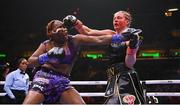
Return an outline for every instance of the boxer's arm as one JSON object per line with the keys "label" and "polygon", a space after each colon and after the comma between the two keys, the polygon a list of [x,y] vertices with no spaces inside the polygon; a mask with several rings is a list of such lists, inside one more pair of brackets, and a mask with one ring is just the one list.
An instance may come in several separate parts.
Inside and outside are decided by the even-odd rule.
{"label": "boxer's arm", "polygon": [[74,16],[73,15],[70,15],[66,16],[63,20],[64,25],[66,28],[70,28],[74,27],[80,34],[89,35],[97,36],[102,35],[111,35],[115,34],[115,32],[111,30],[107,29],[103,30],[100,30],[92,29],[85,25],[79,20]]}
{"label": "boxer's arm", "polygon": [[98,36],[89,36],[81,34],[76,34],[78,35],[73,36],[74,41],[79,44],[86,44],[84,45],[88,44],[92,44],[103,45],[110,44],[112,41],[112,35],[108,35]]}
{"label": "boxer's arm", "polygon": [[101,30],[92,29],[85,25],[79,20],[77,20],[75,27],[75,28],[80,34],[89,35],[95,36],[106,35],[111,35],[115,34],[115,32],[109,29]]}
{"label": "boxer's arm", "polygon": [[[133,67],[136,62],[136,58],[137,52],[139,48],[140,44],[141,45],[143,38],[143,37],[138,35],[138,32],[137,34],[133,33],[135,34],[131,36],[130,39],[126,45],[128,46],[126,53],[125,62],[126,66],[129,68],[133,68]],[[140,31],[141,33],[141,30]]]}
{"label": "boxer's arm", "polygon": [[32,54],[33,55],[29,57],[28,61],[30,65],[39,66],[40,65],[38,59],[39,55],[43,54],[45,50],[45,46],[42,42],[39,47],[38,46],[38,50],[37,48],[36,51]]}
{"label": "boxer's arm", "polygon": [[133,67],[136,62],[136,55],[139,47],[135,48],[136,49],[131,49],[129,46],[126,51],[125,63],[128,68],[133,68]]}

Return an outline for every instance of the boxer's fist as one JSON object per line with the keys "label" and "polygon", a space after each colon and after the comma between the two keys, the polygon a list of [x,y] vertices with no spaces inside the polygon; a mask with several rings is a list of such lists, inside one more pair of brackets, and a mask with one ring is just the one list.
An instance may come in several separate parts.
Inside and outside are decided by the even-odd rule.
{"label": "boxer's fist", "polygon": [[142,30],[140,29],[130,28],[126,31],[132,34],[138,34],[142,32]]}
{"label": "boxer's fist", "polygon": [[129,47],[132,49],[134,49],[138,47],[142,44],[143,38],[144,37],[137,35],[133,35],[135,36],[131,39],[130,39],[129,43]]}
{"label": "boxer's fist", "polygon": [[142,32],[142,30],[140,29],[129,28],[127,31],[128,32],[122,33],[122,34],[126,40],[135,39],[139,38],[138,37],[138,34]]}
{"label": "boxer's fist", "polygon": [[54,47],[46,53],[42,54],[38,57],[38,61],[40,65],[41,63],[41,65],[47,62],[52,63],[59,63],[60,59],[62,59],[65,55],[64,49],[62,48],[56,47]]}
{"label": "boxer's fist", "polygon": [[76,17],[72,15],[70,15],[66,16],[63,20],[64,25],[66,28],[70,28],[74,27],[77,21],[77,18]]}

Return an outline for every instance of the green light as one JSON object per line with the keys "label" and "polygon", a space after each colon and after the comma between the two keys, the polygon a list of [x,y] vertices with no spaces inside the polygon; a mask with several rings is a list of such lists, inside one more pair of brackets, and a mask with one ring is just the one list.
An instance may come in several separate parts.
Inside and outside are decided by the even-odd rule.
{"label": "green light", "polygon": [[100,58],[104,57],[103,56],[102,54],[87,54],[86,57],[89,58],[95,59]]}
{"label": "green light", "polygon": [[5,58],[6,56],[6,54],[0,54],[0,58]]}
{"label": "green light", "polygon": [[158,53],[142,53],[142,57],[152,57],[157,58],[155,57],[160,57],[160,53],[156,52]]}
{"label": "green light", "polygon": [[175,56],[179,56],[180,54],[180,52],[175,52]]}

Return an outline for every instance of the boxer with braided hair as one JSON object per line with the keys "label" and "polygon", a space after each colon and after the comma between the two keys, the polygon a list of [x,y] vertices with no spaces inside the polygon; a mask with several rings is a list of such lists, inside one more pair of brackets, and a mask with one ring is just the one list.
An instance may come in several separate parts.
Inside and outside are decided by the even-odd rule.
{"label": "boxer with braided hair", "polygon": [[[138,35],[142,31],[139,29],[129,28],[131,24],[132,19],[131,14],[125,11],[119,11],[114,14],[113,20],[113,24],[115,31],[107,29],[103,30],[100,30],[92,29],[86,26],[79,20],[74,16],[70,15],[66,16],[63,20],[66,27],[70,28],[72,27],[76,29],[79,33],[84,34],[91,36],[112,35],[112,41],[109,45],[109,49],[107,49],[107,52],[109,52],[109,56],[110,58],[109,63],[109,67],[107,71],[108,75],[108,83],[106,91],[105,96],[109,97],[105,103],[106,104],[143,104],[145,103],[141,84],[140,86],[140,81],[138,77],[138,75],[134,68],[134,65],[136,61],[136,55],[140,45],[142,41],[142,37]],[[128,34],[129,34],[129,40],[119,43],[117,42],[118,38]]]}

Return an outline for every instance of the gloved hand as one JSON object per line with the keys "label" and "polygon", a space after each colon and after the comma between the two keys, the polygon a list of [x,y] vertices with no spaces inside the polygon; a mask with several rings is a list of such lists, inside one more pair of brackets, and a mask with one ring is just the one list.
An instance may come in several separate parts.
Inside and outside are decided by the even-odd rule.
{"label": "gloved hand", "polygon": [[134,35],[130,40],[129,42],[129,46],[131,49],[135,49],[141,45],[142,43],[143,37],[138,35]]}
{"label": "gloved hand", "polygon": [[77,21],[77,18],[76,17],[72,15],[70,15],[66,16],[63,20],[64,26],[67,28],[71,28],[75,26]]}
{"label": "gloved hand", "polygon": [[129,46],[131,49],[135,49],[136,48],[141,44],[142,40],[141,38],[143,38],[139,36],[139,32],[140,33],[143,31],[140,29],[129,28],[127,31],[128,32],[122,33],[122,34],[126,40],[129,40]]}
{"label": "gloved hand", "polygon": [[140,29],[129,28],[127,31],[127,32],[121,34],[124,36],[125,40],[128,40],[136,38],[138,34],[142,32],[142,30]]}
{"label": "gloved hand", "polygon": [[62,48],[56,47],[54,47],[46,53],[40,55],[38,58],[39,63],[42,64],[47,63],[45,62],[58,63],[60,58],[61,60],[65,55],[64,49]]}
{"label": "gloved hand", "polygon": [[129,28],[128,28],[127,32],[134,34],[138,34],[142,32],[142,30],[141,29]]}

